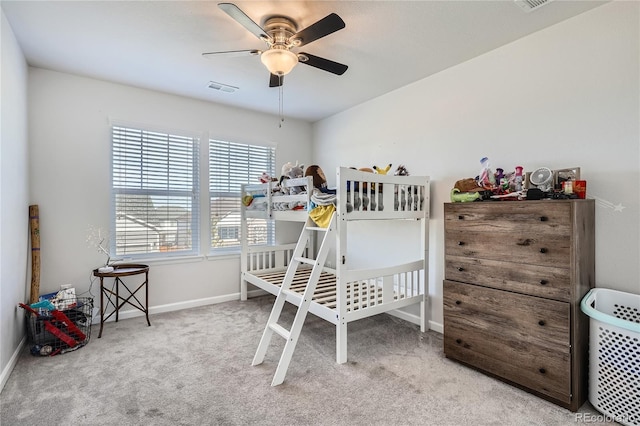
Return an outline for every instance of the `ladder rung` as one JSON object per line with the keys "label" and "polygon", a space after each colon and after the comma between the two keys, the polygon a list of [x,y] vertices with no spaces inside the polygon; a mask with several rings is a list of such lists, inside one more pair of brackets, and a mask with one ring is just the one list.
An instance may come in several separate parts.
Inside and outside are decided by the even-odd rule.
{"label": "ladder rung", "polygon": [[326,232],[328,231],[328,228],[317,227],[307,226],[306,229],[311,231]]}
{"label": "ladder rung", "polygon": [[290,336],[290,331],[285,329],[285,328],[280,325],[276,323],[271,323],[268,327],[286,340],[289,340]]}
{"label": "ladder rung", "polygon": [[294,260],[298,261],[298,262],[311,265],[315,265],[317,260],[303,257],[294,257]]}

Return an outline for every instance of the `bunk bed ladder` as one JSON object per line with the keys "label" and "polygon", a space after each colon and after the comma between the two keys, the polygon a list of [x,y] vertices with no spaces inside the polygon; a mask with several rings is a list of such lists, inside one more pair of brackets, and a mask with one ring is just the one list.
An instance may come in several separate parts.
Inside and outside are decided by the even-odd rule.
{"label": "bunk bed ladder", "polygon": [[[327,228],[319,227],[308,217],[299,238],[279,292],[274,303],[272,310],[252,363],[254,366],[262,363],[274,331],[286,340],[281,357],[272,382],[273,387],[283,382],[303,325],[321,273],[328,255],[331,238],[335,238],[336,214],[334,213]],[[299,306],[290,330],[286,329],[278,323],[282,311],[288,295],[296,294],[290,288],[295,274],[300,264],[314,265],[309,278]],[[321,232],[325,234],[315,259],[304,258],[303,254],[313,232]]]}

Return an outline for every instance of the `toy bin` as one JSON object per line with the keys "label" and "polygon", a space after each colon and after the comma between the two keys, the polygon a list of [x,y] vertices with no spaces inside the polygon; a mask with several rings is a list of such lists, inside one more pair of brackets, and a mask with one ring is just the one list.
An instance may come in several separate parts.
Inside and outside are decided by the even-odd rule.
{"label": "toy bin", "polygon": [[605,416],[608,421],[614,421],[625,425],[640,426],[640,295],[633,294],[602,288],[596,288],[590,290],[581,301],[581,309],[590,319],[589,356],[589,400],[593,406]]}
{"label": "toy bin", "polygon": [[65,303],[61,301],[64,308],[56,309],[39,308],[31,309],[24,305],[29,339],[31,347],[31,354],[35,356],[52,356],[76,350],[86,345],[90,339],[91,326],[93,309],[93,298],[77,297]]}

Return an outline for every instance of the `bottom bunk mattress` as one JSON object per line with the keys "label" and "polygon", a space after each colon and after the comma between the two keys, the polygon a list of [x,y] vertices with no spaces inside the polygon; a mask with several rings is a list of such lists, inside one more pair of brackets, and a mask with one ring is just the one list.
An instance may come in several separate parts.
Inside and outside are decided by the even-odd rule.
{"label": "bottom bunk mattress", "polygon": [[[418,298],[421,294],[417,283],[411,282],[395,283],[391,285],[383,285],[383,278],[346,283],[346,311],[351,313],[387,306],[388,309],[373,309],[378,312],[399,307],[392,305]],[[316,304],[328,309],[337,309],[337,294],[336,275],[329,272],[322,272],[318,281],[312,300]],[[287,270],[269,271],[248,273],[248,281],[276,295],[283,282]],[[312,269],[299,267],[292,281],[291,290],[302,297],[307,285]],[[357,315],[363,317],[368,315]]]}

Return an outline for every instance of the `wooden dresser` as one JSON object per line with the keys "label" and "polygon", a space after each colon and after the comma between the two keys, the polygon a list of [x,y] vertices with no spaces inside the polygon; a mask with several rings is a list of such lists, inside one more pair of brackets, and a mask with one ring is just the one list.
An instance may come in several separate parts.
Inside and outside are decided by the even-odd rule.
{"label": "wooden dresser", "polygon": [[586,292],[595,285],[594,200],[542,200],[538,201],[491,201],[445,204],[445,278],[443,286],[444,304],[444,350],[446,356],[517,386],[575,412],[587,400],[589,318],[581,312],[579,304]]}

